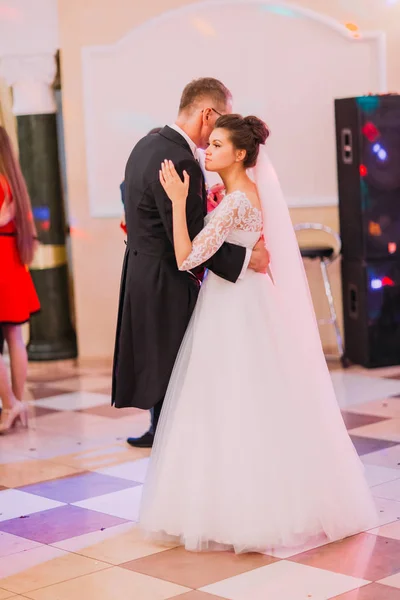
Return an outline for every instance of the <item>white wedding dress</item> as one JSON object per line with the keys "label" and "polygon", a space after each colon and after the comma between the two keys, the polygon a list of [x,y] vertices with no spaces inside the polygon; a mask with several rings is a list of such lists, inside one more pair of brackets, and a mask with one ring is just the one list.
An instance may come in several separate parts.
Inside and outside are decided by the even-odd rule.
{"label": "white wedding dress", "polygon": [[[158,427],[142,498],[140,526],[152,538],[183,544],[189,551],[232,548],[237,552],[252,551],[264,552],[275,547],[300,545],[322,534],[328,540],[337,540],[377,525],[375,509],[363,472],[363,468],[346,430],[332,391],[328,399],[320,396],[317,382],[310,380],[307,389],[300,389],[295,366],[287,362],[287,338],[281,335],[279,292],[269,276],[250,271],[234,285],[209,272],[202,286],[198,301],[175,364]],[[220,247],[224,240],[253,249],[262,229],[262,215],[241,191],[226,196],[216,210],[207,217],[206,226],[194,242],[192,252],[183,266],[188,269],[202,263]]]}

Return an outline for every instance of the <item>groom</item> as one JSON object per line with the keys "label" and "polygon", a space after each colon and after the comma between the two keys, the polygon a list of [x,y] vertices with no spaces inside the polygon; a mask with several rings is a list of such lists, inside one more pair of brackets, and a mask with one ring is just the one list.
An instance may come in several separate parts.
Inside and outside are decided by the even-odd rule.
{"label": "groom", "polygon": [[137,447],[151,447],[174,362],[196,303],[204,268],[208,268],[233,284],[245,274],[247,268],[265,273],[269,262],[269,256],[262,242],[253,251],[227,243],[204,265],[193,273],[178,270],[174,254],[172,224],[172,206],[159,181],[159,168],[164,159],[172,160],[180,175],[185,169],[191,178],[187,203],[187,219],[190,238],[194,238],[203,229],[206,210],[206,194],[204,177],[197,159],[197,148],[205,148],[218,116],[231,112],[232,95],[218,79],[202,78],[193,81],[184,88],[180,103],[178,117],[174,125],[164,127],[158,134],[146,136],[136,144],[127,163],[125,175],[125,205],[128,236],[122,274],[113,369],[112,403],[116,408],[133,407],[152,410],[151,429],[140,438],[129,438],[127,443]]}

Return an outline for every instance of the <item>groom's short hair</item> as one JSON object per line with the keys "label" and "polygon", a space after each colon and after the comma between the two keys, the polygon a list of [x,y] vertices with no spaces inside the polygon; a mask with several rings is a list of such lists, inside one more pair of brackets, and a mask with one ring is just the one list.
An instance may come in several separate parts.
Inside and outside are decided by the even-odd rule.
{"label": "groom's short hair", "polygon": [[218,80],[213,78],[199,78],[187,84],[182,93],[179,108],[179,113],[189,109],[199,101],[205,98],[208,98],[220,108],[224,108],[232,98],[232,94],[224,84]]}

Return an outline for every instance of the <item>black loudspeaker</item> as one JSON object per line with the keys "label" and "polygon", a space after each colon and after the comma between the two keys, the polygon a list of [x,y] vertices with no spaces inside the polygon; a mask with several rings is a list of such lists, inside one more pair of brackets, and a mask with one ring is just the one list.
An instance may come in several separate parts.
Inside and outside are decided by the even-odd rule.
{"label": "black loudspeaker", "polygon": [[383,95],[341,99],[335,102],[340,228],[342,243],[342,276],[345,337],[345,349],[347,358],[366,367],[376,367],[400,364],[400,95]]}
{"label": "black loudspeaker", "polygon": [[400,364],[400,261],[387,260],[377,261],[358,261],[342,260],[343,298],[346,355],[351,361],[369,368],[374,367],[387,366]]}
{"label": "black loudspeaker", "polygon": [[335,101],[340,224],[343,256],[347,259],[379,259],[391,256],[400,260],[400,95],[385,95],[341,99]]}

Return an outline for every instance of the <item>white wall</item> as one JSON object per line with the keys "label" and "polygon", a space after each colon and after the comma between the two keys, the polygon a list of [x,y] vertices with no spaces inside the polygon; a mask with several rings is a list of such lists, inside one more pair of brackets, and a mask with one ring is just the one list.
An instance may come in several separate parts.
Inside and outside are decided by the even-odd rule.
{"label": "white wall", "polygon": [[234,93],[234,111],[261,116],[266,120],[272,132],[268,146],[290,206],[328,206],[337,204],[336,155],[333,98],[386,91],[386,66],[383,35],[363,33],[356,38],[337,21],[304,8],[269,0],[213,0],[171,10],[133,29],[122,39],[110,46],[87,47],[83,49],[83,83],[85,111],[86,150],[91,212],[93,216],[117,216],[121,214],[119,186],[131,148],[150,128],[174,121],[178,102],[183,86],[193,78],[208,75],[221,79]]}
{"label": "white wall", "polygon": [[0,57],[4,55],[38,54],[50,52],[55,53],[59,46],[59,34],[57,0],[0,0]]}

